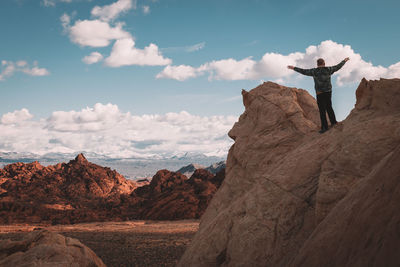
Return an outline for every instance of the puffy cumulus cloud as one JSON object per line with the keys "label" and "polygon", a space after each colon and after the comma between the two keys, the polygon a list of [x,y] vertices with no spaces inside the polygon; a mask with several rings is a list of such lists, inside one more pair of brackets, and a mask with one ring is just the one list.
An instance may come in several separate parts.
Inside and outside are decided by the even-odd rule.
{"label": "puffy cumulus cloud", "polygon": [[49,75],[49,71],[48,70],[44,68],[40,68],[36,66],[35,66],[31,68],[23,68],[22,71],[23,72],[32,76],[44,76]]}
{"label": "puffy cumulus cloud", "polygon": [[210,72],[209,79],[228,80],[236,80],[253,79],[253,72],[255,61],[250,58],[246,58],[238,61],[231,58],[229,59],[214,61],[210,62],[203,65],[198,68],[200,74],[206,71]]}
{"label": "puffy cumulus cloud", "polygon": [[109,127],[112,127],[114,121],[119,121],[122,115],[117,106],[110,104],[105,105],[98,103],[92,108],[88,107],[80,111],[57,111],[53,112],[51,116],[47,120],[47,125],[45,126],[52,130],[57,131],[75,132],[78,131],[86,131],[86,132],[103,130]]}
{"label": "puffy cumulus cloud", "polygon": [[15,112],[10,112],[3,115],[2,116],[0,120],[1,123],[4,124],[8,125],[9,124],[20,124],[27,120],[31,119],[33,117],[27,109],[23,108],[24,109],[13,111]]}
{"label": "puffy cumulus cloud", "polygon": [[[168,65],[172,63],[171,59],[164,57],[160,51],[157,45],[152,43],[142,49],[136,48],[134,39],[131,34],[123,30],[124,23],[119,22],[115,23],[111,21],[122,13],[127,11],[132,8],[136,8],[136,1],[128,0],[119,0],[112,4],[104,6],[95,6],[92,10],[91,15],[99,19],[89,20],[78,20],[71,24],[71,17],[65,13],[60,17],[61,24],[64,30],[69,36],[72,42],[82,46],[97,47],[104,47],[109,46],[112,41],[115,41],[110,54],[105,60],[105,65],[111,67],[118,67],[131,65],[152,66]],[[92,64],[103,60],[103,55],[97,52],[93,52],[89,55],[84,57],[82,61],[87,64]],[[150,11],[148,6],[143,12]]]}
{"label": "puffy cumulus cloud", "polygon": [[151,43],[151,44],[143,49],[139,49],[135,47],[135,43],[133,38],[118,39],[113,46],[110,56],[105,59],[105,65],[112,67],[117,67],[131,65],[150,65],[148,66],[167,65],[172,63],[171,59],[164,58],[159,50],[157,45]]}
{"label": "puffy cumulus cloud", "polygon": [[99,20],[77,20],[74,25],[69,28],[69,34],[71,41],[82,46],[99,47],[104,47],[109,45],[112,40],[128,38],[132,35],[122,29],[123,25],[122,23],[117,23],[114,28],[106,22]]}
{"label": "puffy cumulus cloud", "polygon": [[25,61],[17,61],[17,62],[2,60],[1,65],[2,65],[2,69],[0,73],[0,81],[4,81],[6,78],[10,77],[16,73],[17,72],[22,72],[32,76],[45,76],[50,74],[50,73],[47,69],[38,67],[38,63],[35,61],[32,66],[28,66],[30,65]]}
{"label": "puffy cumulus cloud", "polygon": [[103,58],[102,54],[101,54],[98,52],[92,52],[90,55],[86,56],[82,59],[83,62],[87,64],[92,64],[100,62]]}
{"label": "puffy cumulus cloud", "polygon": [[168,66],[164,68],[162,72],[158,73],[156,76],[157,79],[164,78],[174,79],[180,81],[184,81],[184,80],[198,76],[199,70],[193,67],[185,65],[174,66],[168,65]]}
{"label": "puffy cumulus cloud", "polygon": [[[250,57],[241,60],[229,59],[218,60],[206,63],[197,68],[185,65],[177,66],[168,66],[155,77],[160,78],[166,78],[175,79],[180,81],[209,73],[209,79],[232,80],[256,80],[268,78],[283,81],[295,75],[295,72],[287,69],[287,65],[293,65],[304,68],[312,68],[316,66],[316,60],[319,58],[324,58],[327,65],[333,65],[337,64],[346,57],[350,57],[350,61],[346,63],[342,70],[336,73],[338,86],[347,83],[359,82],[364,77],[368,79],[389,78],[400,77],[400,61],[387,67],[380,66],[376,66],[371,63],[366,61],[348,45],[340,44],[330,40],[321,42],[318,46],[311,45],[303,52],[296,52],[285,55],[274,53],[265,53],[261,59],[257,61]],[[182,74],[182,69],[191,70],[185,72],[187,75]]]}
{"label": "puffy cumulus cloud", "polygon": [[1,117],[0,130],[0,151],[29,152],[40,154],[44,154],[52,152],[73,153],[80,151],[86,151],[113,157],[149,157],[174,155],[187,152],[202,153],[209,155],[225,156],[232,142],[227,135],[237,118],[233,116],[197,116],[184,112],[135,116],[128,112],[123,112],[114,104],[99,104],[78,111],[54,111],[50,117],[34,121],[29,111],[25,109],[6,114]]}
{"label": "puffy cumulus cloud", "polygon": [[112,20],[116,18],[122,13],[124,13],[128,11],[133,8],[136,9],[136,1],[130,0],[119,0],[116,2],[112,3],[112,4],[100,7],[101,6],[96,6],[92,9],[91,14],[92,16],[97,17],[102,20],[104,21],[108,21]]}

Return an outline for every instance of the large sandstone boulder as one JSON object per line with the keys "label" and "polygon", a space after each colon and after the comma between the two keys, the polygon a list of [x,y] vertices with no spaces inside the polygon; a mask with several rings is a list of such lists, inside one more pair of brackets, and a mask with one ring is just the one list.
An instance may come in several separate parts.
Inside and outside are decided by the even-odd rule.
{"label": "large sandstone boulder", "polygon": [[314,231],[298,253],[292,266],[393,266],[399,266],[400,262],[400,215],[398,211],[400,200],[400,146],[395,150],[382,159],[360,185],[354,188],[343,200],[338,203]]}
{"label": "large sandstone boulder", "polygon": [[199,231],[180,261],[180,266],[285,266],[292,263],[298,252],[315,230],[339,202],[350,192],[367,181],[367,177],[378,163],[400,143],[400,79],[369,81],[363,79],[357,90],[357,104],[346,120],[340,123],[322,135],[318,133],[319,121],[317,107],[315,101],[306,91],[282,86],[269,82],[263,84],[249,92],[242,91],[245,110],[229,134],[235,141],[228,154],[225,180],[202,217]]}
{"label": "large sandstone boulder", "polygon": [[25,237],[22,241],[0,240],[0,266],[47,266],[55,267],[60,266],[105,267],[105,265],[99,257],[89,248],[82,244],[79,240],[63,236],[59,234],[53,233],[46,230],[32,232],[25,236]]}

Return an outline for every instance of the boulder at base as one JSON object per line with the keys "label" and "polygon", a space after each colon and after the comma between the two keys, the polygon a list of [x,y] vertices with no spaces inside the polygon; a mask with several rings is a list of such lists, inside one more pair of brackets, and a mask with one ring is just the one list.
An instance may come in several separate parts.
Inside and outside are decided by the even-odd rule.
{"label": "boulder at base", "polygon": [[90,249],[81,243],[79,240],[62,236],[62,235],[44,230],[31,232],[21,241],[0,240],[0,266],[47,266],[51,267],[64,266],[99,267],[104,267],[106,266],[98,256]]}
{"label": "boulder at base", "polygon": [[370,81],[363,79],[356,92],[357,103],[347,118],[322,135],[318,133],[320,123],[316,102],[305,90],[285,87],[269,81],[248,92],[242,91],[245,110],[228,135],[236,141],[228,153],[225,179],[202,217],[199,230],[180,261],[179,266],[298,266],[369,266],[400,266],[400,218],[397,214],[400,191],[398,187],[400,158],[395,150],[400,144],[400,79],[385,79]]}

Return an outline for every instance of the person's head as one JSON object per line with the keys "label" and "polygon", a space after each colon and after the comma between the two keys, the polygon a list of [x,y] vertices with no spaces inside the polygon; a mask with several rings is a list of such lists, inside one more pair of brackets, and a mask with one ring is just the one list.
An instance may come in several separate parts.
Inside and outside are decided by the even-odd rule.
{"label": "person's head", "polygon": [[317,67],[324,67],[325,66],[325,62],[324,59],[320,58],[317,60]]}

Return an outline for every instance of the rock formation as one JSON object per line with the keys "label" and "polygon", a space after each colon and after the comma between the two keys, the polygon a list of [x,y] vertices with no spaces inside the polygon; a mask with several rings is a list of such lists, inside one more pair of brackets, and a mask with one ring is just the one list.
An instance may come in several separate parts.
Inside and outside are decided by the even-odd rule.
{"label": "rock formation", "polygon": [[0,196],[0,223],[31,222],[70,223],[89,221],[102,220],[112,215],[111,207],[120,204],[120,195],[129,195],[135,188],[135,184],[127,180],[114,170],[96,165],[87,161],[84,155],[80,154],[74,159],[69,162],[46,167],[41,166],[37,161],[29,164],[18,163],[7,165],[0,172],[0,177],[6,180],[0,185],[3,190]]}
{"label": "rock formation", "polygon": [[76,239],[65,237],[59,234],[53,233],[46,230],[32,232],[26,235],[23,240],[19,241],[4,240],[0,240],[0,266],[63,266],[102,267],[107,266],[96,255],[92,250],[84,245]]}
{"label": "rock formation", "polygon": [[360,185],[355,187],[343,200],[339,202],[313,232],[296,256],[293,266],[399,266],[400,260],[400,234],[399,229],[400,215],[397,211],[400,203],[400,145],[394,151],[390,153],[378,163]]}
{"label": "rock formation", "polygon": [[223,171],[216,176],[204,170],[195,172],[189,180],[185,175],[164,170],[159,171],[152,179],[150,183],[146,180],[137,183],[126,179],[114,170],[88,162],[84,156],[80,154],[68,163],[45,167],[36,162],[27,164],[19,163],[10,164],[0,170],[0,223],[39,223],[64,224],[95,221],[117,221],[131,219],[190,219],[199,218],[204,212],[210,200],[224,178]]}
{"label": "rock formation", "polygon": [[357,90],[357,103],[349,116],[324,134],[318,134],[319,120],[315,100],[304,90],[285,87],[268,81],[249,92],[242,91],[245,110],[228,135],[236,141],[228,153],[225,180],[211,202],[201,220],[200,229],[179,263],[180,266],[298,266],[363,266],[367,262],[375,266],[396,265],[400,263],[398,226],[400,222],[396,207],[400,194],[398,188],[400,159],[398,151],[393,151],[400,145],[400,79],[369,81],[363,79]]}
{"label": "rock formation", "polygon": [[144,219],[164,220],[191,219],[199,218],[203,214],[214,194],[221,184],[224,178],[224,170],[220,171],[216,176],[204,169],[197,169],[189,179],[179,172],[171,172],[167,170],[161,170],[154,176],[150,184],[139,188],[132,193],[134,199],[137,199],[138,203],[132,207],[138,210],[139,214],[137,218]]}

